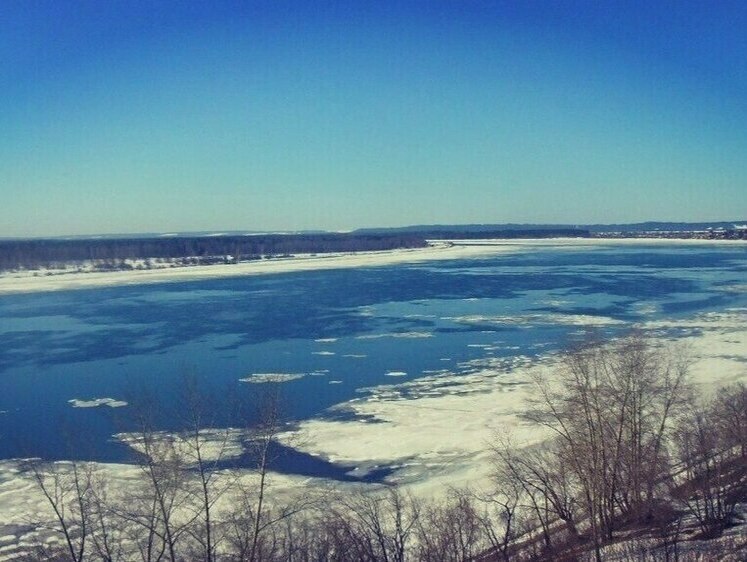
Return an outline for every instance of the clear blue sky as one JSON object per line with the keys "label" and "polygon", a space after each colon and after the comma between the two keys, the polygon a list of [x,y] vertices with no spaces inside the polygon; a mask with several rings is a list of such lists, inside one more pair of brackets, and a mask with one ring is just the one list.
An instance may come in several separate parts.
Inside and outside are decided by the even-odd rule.
{"label": "clear blue sky", "polygon": [[0,4],[0,236],[219,230],[345,229],[427,223],[547,222],[566,223],[739,219],[747,217],[747,1],[662,1],[368,2],[364,1],[238,2],[3,0]]}

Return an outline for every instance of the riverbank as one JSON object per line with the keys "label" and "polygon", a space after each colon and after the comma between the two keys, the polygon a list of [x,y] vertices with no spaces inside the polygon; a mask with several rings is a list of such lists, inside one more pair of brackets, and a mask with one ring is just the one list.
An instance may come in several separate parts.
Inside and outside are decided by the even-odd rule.
{"label": "riverbank", "polygon": [[747,241],[708,240],[634,239],[629,238],[607,239],[558,238],[552,239],[491,240],[453,240],[432,242],[425,248],[330,254],[301,254],[279,258],[270,258],[233,264],[224,264],[189,266],[163,265],[152,268],[110,271],[80,271],[71,269],[17,271],[0,274],[0,295],[93,288],[97,287],[191,281],[197,280],[318,270],[384,266],[440,260],[461,259],[505,252],[515,252],[527,247],[550,247],[628,245],[684,245],[689,246],[740,245],[747,248]]}
{"label": "riverbank", "polygon": [[[548,432],[526,420],[524,414],[533,388],[531,379],[538,374],[550,375],[558,362],[554,353],[533,359],[523,356],[473,362],[471,371],[442,372],[398,385],[383,385],[366,390],[360,398],[339,405],[336,409],[349,414],[342,419],[311,419],[280,435],[279,439],[318,457],[358,467],[357,473],[387,466],[395,471],[386,479],[422,502],[442,501],[452,489],[468,486],[477,493],[489,492],[493,485],[492,445],[498,436],[510,436],[517,446],[526,446],[545,438]],[[694,361],[690,372],[698,395],[708,397],[723,385],[747,380],[743,357],[747,338],[746,309],[733,309],[722,313],[704,313],[681,319],[644,322],[640,327],[652,333],[687,328],[691,335],[670,339],[686,346]],[[0,460],[0,561],[16,559],[19,553],[30,552],[39,544],[62,546],[59,536],[40,523],[51,519],[49,504],[31,475],[19,460]],[[353,496],[362,489],[373,490],[373,485],[342,483],[290,474],[268,473],[267,501],[274,505],[292,504],[305,497],[334,498],[334,493]],[[95,468],[101,483],[105,481],[110,500],[124,501],[143,481],[142,468],[133,465],[101,463],[78,465]],[[241,433],[229,431],[225,442],[217,430],[220,453],[230,458],[241,449]],[[242,486],[256,487],[256,474],[252,471],[233,472],[216,472],[216,481],[238,478]],[[234,507],[232,495],[225,495],[213,507],[213,514],[227,513]],[[217,449],[207,440],[204,453],[215,454]],[[59,463],[62,475],[70,465]]]}

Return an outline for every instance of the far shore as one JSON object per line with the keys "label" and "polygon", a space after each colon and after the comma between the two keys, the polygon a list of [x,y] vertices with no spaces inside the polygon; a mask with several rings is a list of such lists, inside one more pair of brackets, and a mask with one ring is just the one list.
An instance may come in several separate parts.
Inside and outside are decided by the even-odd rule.
{"label": "far shore", "polygon": [[433,241],[427,248],[329,254],[299,254],[288,257],[267,259],[230,264],[191,266],[181,266],[102,272],[83,272],[59,270],[32,270],[0,274],[0,295],[80,289],[111,286],[149,284],[294,272],[299,271],[369,267],[465,258],[519,251],[523,248],[582,246],[605,245],[747,245],[747,241],[683,239],[628,238],[554,238],[550,239],[464,240]]}

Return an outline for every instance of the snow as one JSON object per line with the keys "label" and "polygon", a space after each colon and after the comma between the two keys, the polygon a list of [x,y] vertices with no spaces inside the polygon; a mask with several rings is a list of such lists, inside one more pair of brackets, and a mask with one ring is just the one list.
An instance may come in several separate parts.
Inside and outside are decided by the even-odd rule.
{"label": "snow", "polygon": [[[22,470],[21,461],[8,460],[0,462],[0,529],[2,535],[0,542],[0,562],[17,560],[19,552],[32,550],[38,544],[61,544],[62,537],[44,524],[53,523],[53,514],[47,501],[29,473]],[[132,500],[133,494],[143,483],[143,470],[136,465],[92,463],[91,467],[102,481],[106,482],[108,499],[123,505]],[[311,489],[320,490],[325,489],[325,483],[317,479],[281,474],[269,474],[267,480],[267,489],[271,491],[266,499],[270,503],[281,504],[304,495],[309,496]],[[253,470],[238,474],[229,471],[218,472],[214,484],[217,490],[229,483],[236,483],[248,490],[256,486],[256,474]],[[235,496],[225,493],[213,507],[215,516],[235,507]],[[70,469],[71,464],[63,461],[54,463],[56,470],[62,473]],[[190,516],[189,512],[176,515]]]}

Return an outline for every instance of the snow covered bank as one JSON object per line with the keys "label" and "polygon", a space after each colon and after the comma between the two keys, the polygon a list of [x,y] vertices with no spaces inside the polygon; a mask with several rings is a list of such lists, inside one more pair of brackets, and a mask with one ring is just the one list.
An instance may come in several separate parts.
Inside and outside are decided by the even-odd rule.
{"label": "snow covered bank", "polygon": [[715,247],[736,246],[747,247],[747,241],[710,240],[630,239],[601,239],[560,238],[556,239],[467,240],[434,241],[427,248],[332,254],[311,254],[230,264],[221,264],[202,266],[190,266],[106,272],[76,272],[28,271],[0,274],[0,295],[7,294],[89,288],[107,286],[170,282],[316,270],[381,266],[437,260],[458,259],[538,248],[571,249],[575,247],[600,247],[613,245],[700,246]]}
{"label": "snow covered bank", "polygon": [[90,288],[105,286],[171,282],[315,270],[381,266],[425,261],[463,258],[506,251],[517,251],[521,247],[516,244],[486,247],[454,245],[445,242],[432,245],[426,248],[338,254],[312,254],[245,262],[237,264],[223,264],[105,272],[39,272],[29,271],[0,274],[0,295],[5,294]]}

